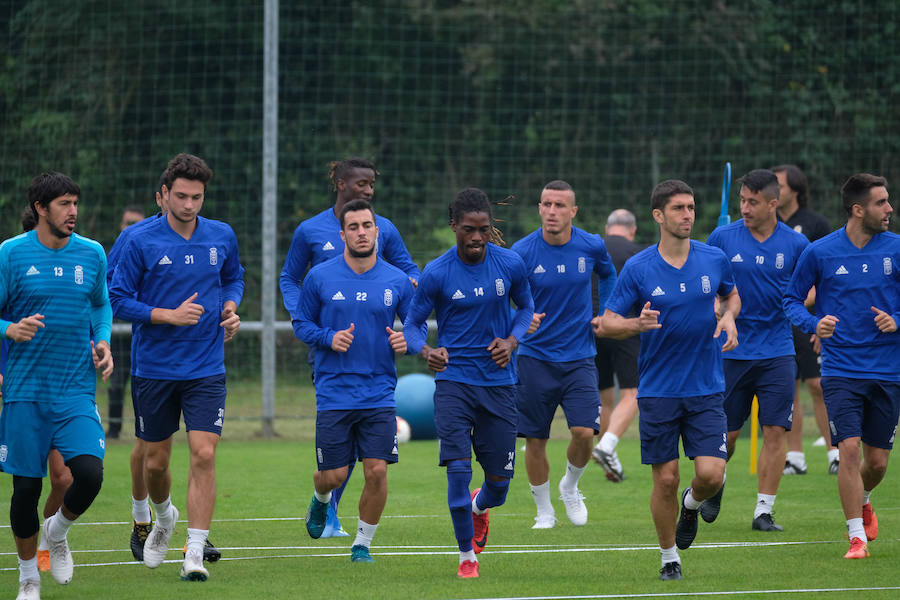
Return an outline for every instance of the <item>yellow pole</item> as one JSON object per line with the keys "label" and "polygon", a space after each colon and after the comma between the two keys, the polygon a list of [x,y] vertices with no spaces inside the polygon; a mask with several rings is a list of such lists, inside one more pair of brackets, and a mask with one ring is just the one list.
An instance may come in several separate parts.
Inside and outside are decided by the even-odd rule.
{"label": "yellow pole", "polygon": [[749,470],[750,474],[756,474],[757,470],[758,448],[758,430],[759,426],[758,419],[758,400],[754,395],[751,408],[751,420],[750,443],[750,457]]}

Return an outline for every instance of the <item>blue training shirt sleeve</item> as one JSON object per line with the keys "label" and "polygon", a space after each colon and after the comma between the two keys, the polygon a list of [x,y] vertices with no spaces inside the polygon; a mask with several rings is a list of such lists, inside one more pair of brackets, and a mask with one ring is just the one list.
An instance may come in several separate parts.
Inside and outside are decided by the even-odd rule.
{"label": "blue training shirt sleeve", "polygon": [[427,338],[424,331],[427,327],[427,319],[434,308],[434,279],[426,268],[419,281],[411,302],[407,315],[404,321],[404,336],[407,342],[407,346],[409,354],[418,354],[427,342]]}
{"label": "blue training shirt sleeve", "polygon": [[110,342],[112,323],[112,310],[109,298],[105,275],[107,271],[107,260],[102,247],[97,248],[99,264],[98,274],[91,295],[91,330],[95,342],[103,341]]}
{"label": "blue training shirt sleeve", "polygon": [[301,289],[298,304],[293,312],[297,315],[292,319],[292,326],[297,338],[311,346],[317,345],[330,349],[332,340],[336,332],[328,327],[319,327],[320,307],[318,291],[318,279],[312,274],[307,277],[305,283]]}
{"label": "blue training shirt sleeve", "polygon": [[[404,322],[404,337],[407,341],[407,354],[415,354],[411,349],[409,344],[407,332],[405,328],[405,322],[415,293],[415,289],[410,281],[407,279],[401,290],[400,299],[397,308],[397,315],[402,324]],[[427,321],[420,326],[419,333],[423,339],[427,339],[428,329]]]}
{"label": "blue training shirt sleeve", "polygon": [[279,279],[279,286],[282,294],[284,306],[293,319],[300,297],[301,284],[311,258],[301,223],[295,230]]}
{"label": "blue training shirt sleeve", "polygon": [[717,292],[719,296],[728,296],[735,287],[735,280],[733,270],[730,262],[724,252],[718,247],[718,260],[721,266],[722,278]]}
{"label": "blue training shirt sleeve", "polygon": [[811,250],[814,246],[810,245],[805,248],[798,260],[783,298],[782,305],[785,313],[792,323],[805,332],[811,334],[816,331],[817,318],[807,310],[804,303],[810,290],[815,284],[818,274],[818,269],[814,254]]}
{"label": "blue training shirt sleeve", "polygon": [[509,335],[514,336],[518,342],[523,338],[531,324],[534,312],[534,304],[527,275],[527,271],[524,262],[518,254],[514,254],[513,271],[511,279],[511,298],[515,302],[517,309],[513,316],[512,327]]}
{"label": "blue training shirt sleeve", "polygon": [[115,269],[113,276],[113,282],[109,289],[109,296],[114,315],[126,321],[150,323],[153,307],[137,300],[137,294],[143,274],[142,257],[140,250],[133,240],[129,240]]}
{"label": "blue training shirt sleeve", "polygon": [[[7,245],[3,244],[0,248],[0,312],[5,316],[6,305],[8,300],[9,280],[8,255],[9,249]],[[5,339],[5,333],[7,329],[12,323],[4,318],[0,316],[0,333]]]}
{"label": "blue training shirt sleeve", "polygon": [[234,301],[236,305],[240,305],[244,289],[244,269],[240,262],[239,250],[236,236],[232,228],[228,226],[229,237],[225,263],[222,269],[221,275],[223,302]]}

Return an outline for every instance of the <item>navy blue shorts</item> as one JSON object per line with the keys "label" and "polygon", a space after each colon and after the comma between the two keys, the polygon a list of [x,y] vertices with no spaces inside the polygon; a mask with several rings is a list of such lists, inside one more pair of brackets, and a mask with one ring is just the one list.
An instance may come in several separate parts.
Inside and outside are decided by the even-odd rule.
{"label": "navy blue shorts", "polygon": [[597,354],[594,360],[598,375],[598,386],[600,390],[612,388],[617,380],[620,389],[637,388],[639,379],[638,360],[640,349],[640,336],[636,335],[622,340],[618,340],[610,338],[597,338],[595,343]]}
{"label": "navy blue shorts", "polygon": [[517,387],[518,403],[518,435],[522,437],[548,439],[550,435],[550,426],[558,406],[562,406],[569,427],[586,427],[599,431],[601,398],[597,384],[597,373],[593,360],[589,358],[566,362],[552,362],[519,355],[518,360],[519,383]]}
{"label": "navy blue shorts", "polygon": [[452,460],[471,459],[473,447],[476,457],[486,474],[509,478],[513,478],[514,470],[517,428],[517,410],[515,385],[479,386],[444,380],[437,380],[434,396],[434,418],[440,445],[440,465],[444,466]]}
{"label": "navy blue shorts", "polygon": [[105,454],[105,436],[96,405],[93,401],[85,400],[73,403],[15,402],[4,403],[0,415],[0,470],[13,475],[35,478],[46,477],[48,455],[51,448],[57,449],[65,461],[80,455],[91,455],[103,459]]}
{"label": "navy blue shorts", "polygon": [[792,424],[795,384],[796,364],[794,356],[783,356],[768,359],[750,360],[725,359],[723,363],[726,386],[724,407],[727,419],[728,431],[739,431],[750,415],[754,395],[758,398],[759,424],[766,426],[780,426],[790,431]]}
{"label": "navy blue shorts", "polygon": [[679,458],[678,441],[682,439],[685,455],[692,459],[698,456],[709,456],[727,459],[727,443],[726,420],[723,405],[723,393],[682,398],[638,397],[642,464],[662,464]]}
{"label": "navy blue shorts", "polygon": [[398,459],[397,436],[397,425],[394,406],[368,409],[318,411],[316,419],[316,457],[318,470],[322,471],[345,467],[359,459],[370,458],[385,460],[389,463],[396,463]]}
{"label": "navy blue shorts", "polygon": [[221,435],[224,420],[226,391],[226,376],[222,374],[203,378],[188,380],[168,380],[152,379],[132,376],[132,395],[135,417],[135,436],[148,442],[157,442],[165,440],[179,430],[181,414],[183,413],[186,431],[204,431]]}
{"label": "navy blue shorts", "polygon": [[856,379],[832,376],[823,376],[821,380],[830,428],[832,444],[836,445],[846,438],[859,437],[867,445],[888,450],[892,449],[900,412],[900,383],[878,380]]}

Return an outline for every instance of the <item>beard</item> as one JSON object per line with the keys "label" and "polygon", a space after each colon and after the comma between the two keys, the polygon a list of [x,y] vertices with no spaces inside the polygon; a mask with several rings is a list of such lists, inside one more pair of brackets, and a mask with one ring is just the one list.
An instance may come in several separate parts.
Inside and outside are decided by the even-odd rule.
{"label": "beard", "polygon": [[355,250],[355,249],[348,245],[347,246],[347,250],[351,257],[356,258],[365,258],[369,257],[374,253],[375,249],[374,243],[368,250],[362,251]]}

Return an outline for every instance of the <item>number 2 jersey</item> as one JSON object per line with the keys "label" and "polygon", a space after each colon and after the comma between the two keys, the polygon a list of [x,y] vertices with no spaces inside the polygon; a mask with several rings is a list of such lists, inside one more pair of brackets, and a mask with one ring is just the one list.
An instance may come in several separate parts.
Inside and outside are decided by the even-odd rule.
{"label": "number 2 jersey", "polygon": [[[827,314],[839,318],[832,337],[822,339],[822,376],[900,381],[900,331],[882,333],[874,322],[873,306],[889,314],[900,326],[900,236],[890,232],[876,233],[864,248],[857,248],[847,236],[845,226],[807,246],[801,255],[784,299],[784,308],[792,322],[807,333],[814,333],[819,320]],[[808,289],[816,285],[815,315],[810,314],[803,305]]]}
{"label": "number 2 jersey", "polygon": [[93,363],[90,341],[110,340],[112,315],[106,288],[106,257],[102,246],[97,242],[73,233],[62,248],[52,249],[43,245],[33,230],[8,240],[0,246],[0,311],[8,320],[0,320],[0,335],[5,335],[8,326],[36,313],[44,315],[43,328],[38,328],[33,339],[27,342],[12,342],[9,347],[3,384],[3,402],[63,402],[86,399],[94,402],[96,393],[96,373]]}
{"label": "number 2 jersey", "polygon": [[[162,217],[131,233],[118,260],[110,289],[110,296],[115,316],[133,323],[132,374],[144,378],[175,380],[198,379],[224,373],[224,328],[219,325],[224,303],[230,300],[240,305],[244,284],[236,237],[230,226],[222,222],[197,217],[197,225],[190,239],[186,240],[172,229],[166,217]],[[185,326],[151,323],[152,308],[175,309],[196,292],[198,296],[193,302],[203,306],[204,312],[197,324]]]}

